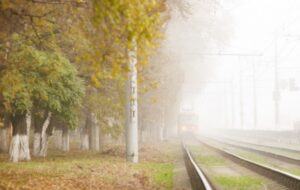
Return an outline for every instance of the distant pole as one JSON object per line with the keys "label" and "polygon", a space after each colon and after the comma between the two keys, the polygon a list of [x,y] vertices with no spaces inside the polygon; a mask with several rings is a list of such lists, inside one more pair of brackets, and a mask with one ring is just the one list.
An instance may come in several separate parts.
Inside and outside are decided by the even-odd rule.
{"label": "distant pole", "polygon": [[129,70],[127,88],[127,126],[126,133],[127,131],[126,138],[126,147],[127,161],[135,163],[139,162],[138,161],[138,104],[137,100],[138,96],[137,89],[137,71],[136,67],[137,61],[137,49],[136,42],[134,39],[133,44],[133,48],[128,52],[129,60]]}
{"label": "distant pole", "polygon": [[242,67],[241,63],[242,64],[240,60],[242,59],[239,56],[239,63],[240,65],[239,70],[240,68],[239,75],[239,85],[240,89],[239,94],[240,98],[239,96],[240,100],[240,128],[244,128],[244,117],[243,106],[244,108],[243,103],[243,83],[242,79],[243,81],[242,72]]}
{"label": "distant pole", "polygon": [[253,116],[254,124],[254,128],[257,128],[257,104],[256,89],[256,72],[255,63],[253,60],[252,64],[253,78]]}
{"label": "distant pole", "polygon": [[[260,57],[264,55],[260,53],[255,54],[255,53],[215,53],[203,53],[199,52],[194,54],[205,56],[228,56],[237,57],[239,61],[239,64],[241,64],[241,58],[252,57]],[[244,115],[243,90],[243,83],[242,78],[243,80],[242,73],[242,69],[241,65],[240,65],[239,78],[239,87],[240,111],[240,128],[244,128]],[[255,111],[255,122],[257,123],[257,112]],[[256,96],[255,94],[254,100],[256,103]],[[232,101],[232,107],[234,106],[234,101]],[[256,94],[256,87],[253,93]],[[256,86],[256,78],[254,81],[255,85]],[[233,111],[234,113],[234,108],[232,108],[232,113]],[[255,110],[258,108],[255,105]],[[232,91],[234,92],[234,88]],[[235,113],[231,114],[234,115],[234,114]],[[234,96],[233,94],[232,97]],[[277,66],[276,67],[277,69]],[[255,68],[254,69],[255,71]]]}
{"label": "distant pole", "polygon": [[234,113],[235,115],[234,110],[234,85],[233,80],[232,78],[231,85],[231,115],[232,119],[231,117],[232,121],[232,126],[230,127],[234,128],[235,126],[235,117]]}
{"label": "distant pole", "polygon": [[225,127],[228,128],[229,126],[229,120],[228,105],[228,95],[227,91],[228,92],[226,88],[227,87],[227,83],[224,83],[224,98],[223,96],[224,100],[224,104],[225,116]]}
{"label": "distant pole", "polygon": [[273,98],[274,98],[275,116],[275,126],[278,130],[279,126],[280,118],[279,120],[280,109],[280,98],[279,83],[279,79],[278,62],[278,44],[277,43],[278,37],[276,33],[275,39],[274,56],[274,93]]}

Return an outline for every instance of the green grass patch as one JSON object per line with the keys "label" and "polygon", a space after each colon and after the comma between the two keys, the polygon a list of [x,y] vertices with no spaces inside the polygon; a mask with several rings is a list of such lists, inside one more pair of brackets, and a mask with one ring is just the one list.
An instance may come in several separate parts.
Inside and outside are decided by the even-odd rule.
{"label": "green grass patch", "polygon": [[240,151],[236,151],[236,153],[244,158],[248,159],[252,161],[253,161],[266,165],[270,162],[269,161],[267,157],[259,155],[260,154],[255,153],[242,150],[238,150]]}
{"label": "green grass patch", "polygon": [[167,189],[172,189],[173,185],[173,175],[174,175],[173,171],[175,166],[173,165],[175,164],[167,164],[159,163],[150,162],[146,163],[141,163],[133,166],[136,168],[144,171],[148,174],[152,181],[153,181],[158,185]]}
{"label": "green grass patch", "polygon": [[197,155],[196,158],[196,160],[200,165],[211,166],[223,165],[225,162],[225,161],[222,157],[214,155],[213,156],[211,155]]}
{"label": "green grass patch", "polygon": [[259,188],[263,183],[263,180],[261,179],[250,176],[216,176],[215,179],[217,183],[224,187],[225,190],[255,190]]}
{"label": "green grass patch", "polygon": [[275,154],[279,154],[280,155],[289,157],[297,159],[300,159],[300,154],[298,153],[292,152],[287,150],[275,149],[277,148],[262,147],[256,146],[256,148],[257,148],[264,151],[270,152]]}
{"label": "green grass patch", "polygon": [[300,169],[298,168],[288,168],[286,169],[285,170],[285,171],[294,175],[300,176]]}
{"label": "green grass patch", "polygon": [[262,164],[273,167],[286,172],[293,174],[293,175],[300,176],[300,168],[294,167],[287,168],[287,166],[278,164],[278,163],[272,161],[272,159],[268,159],[267,157],[255,154],[255,153],[244,151],[239,151],[238,154],[245,158],[246,158],[259,163]]}
{"label": "green grass patch", "polygon": [[224,165],[225,163],[225,161],[223,157],[219,155],[214,153],[207,149],[202,147],[203,146],[189,146],[189,148],[197,163],[201,166],[215,166]]}

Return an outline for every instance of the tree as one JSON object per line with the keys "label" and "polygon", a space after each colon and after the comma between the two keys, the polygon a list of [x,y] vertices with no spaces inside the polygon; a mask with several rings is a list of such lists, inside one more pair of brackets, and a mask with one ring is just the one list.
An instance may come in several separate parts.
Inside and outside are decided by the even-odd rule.
{"label": "tree", "polygon": [[[103,40],[101,44],[106,44],[106,47],[111,47],[111,51],[106,51],[103,57],[105,62],[111,63],[113,72],[117,69],[123,73],[119,76],[122,76],[124,81],[130,83],[127,87],[126,91],[137,93],[136,85],[132,86],[135,82],[134,78],[136,78],[136,59],[139,58],[139,65],[143,65],[147,62],[152,49],[157,45],[162,34],[160,29],[165,21],[161,14],[165,9],[165,1],[161,0],[149,1],[132,0],[118,1],[112,1],[104,0],[102,1],[95,1],[95,23],[99,26],[103,36]],[[126,143],[127,147],[127,160],[133,162],[138,162],[137,130],[137,126],[133,125],[133,117],[136,125],[137,123],[137,110],[131,108],[136,107],[137,103],[136,96],[127,95],[127,104],[129,107],[127,115]],[[119,54],[121,59],[110,59],[112,54],[116,50],[118,56]]]}
{"label": "tree", "polygon": [[[24,43],[20,44],[16,43],[22,41],[17,34],[14,34],[14,42],[11,51],[11,55],[8,59],[7,67],[1,71],[0,84],[0,88],[3,99],[1,103],[4,107],[6,112],[10,114],[13,126],[13,139],[11,145],[11,160],[15,162],[19,160],[20,150],[26,150],[26,159],[31,159],[28,155],[29,151],[28,142],[28,136],[26,126],[26,115],[33,110],[43,110],[47,118],[43,124],[41,132],[41,142],[46,143],[46,131],[50,122],[51,114],[55,114],[60,115],[65,122],[72,127],[76,126],[77,107],[80,105],[81,96],[83,95],[83,85],[81,81],[77,76],[77,72],[73,65],[65,58],[61,54],[39,51],[35,47]],[[41,147],[40,154],[45,155],[45,147]],[[34,111],[32,115],[36,116],[38,112]]]}
{"label": "tree", "polygon": [[[35,57],[45,57],[40,63],[55,59],[55,55],[74,64],[78,70],[79,76],[86,84],[88,92],[84,98],[84,105],[81,110],[82,118],[93,118],[96,122],[88,122],[84,119],[83,123],[96,123],[101,126],[101,131],[111,134],[116,137],[122,133],[126,119],[125,108],[126,83],[128,79],[129,67],[129,59],[128,52],[137,48],[138,69],[147,63],[152,50],[158,45],[162,35],[161,28],[166,20],[162,14],[166,9],[166,0],[147,1],[135,0],[115,1],[117,0],[55,1],[50,0],[36,1],[19,0],[15,1],[2,0],[0,4],[0,25],[7,26],[0,29],[0,70],[7,73],[10,63],[5,58],[18,57],[18,53],[22,50],[14,50],[16,41],[12,40],[12,34],[17,34],[21,40],[19,44],[23,47],[31,47]],[[54,121],[67,118],[72,121],[63,109],[69,110],[69,105],[56,97],[46,100],[32,99],[31,93],[29,97],[23,98],[26,104],[26,115],[30,111],[33,118],[36,133],[34,153],[38,155],[45,155],[45,148],[39,146],[47,142],[45,133],[50,135]],[[33,83],[43,87],[48,85],[47,79],[41,77],[40,83]],[[0,102],[7,102],[7,97],[2,97],[0,93]],[[26,62],[33,62],[26,56],[21,58]],[[47,96],[47,92],[40,95],[42,99]],[[2,111],[7,112],[7,107],[3,105]],[[24,76],[25,79],[30,81],[31,76]],[[56,109],[61,102],[61,111]],[[94,93],[88,93],[91,88]],[[62,126],[69,126],[68,122]],[[60,102],[52,104],[48,102]],[[23,84],[21,79],[18,83]],[[18,103],[21,99],[16,98]]]}
{"label": "tree", "polygon": [[177,113],[179,110],[180,93],[183,83],[183,69],[181,68],[178,56],[172,55],[166,47],[162,47],[151,59],[149,65],[141,70],[144,77],[140,79],[140,87],[139,94],[140,98],[139,103],[139,109],[142,116],[141,119],[142,126],[140,128],[141,132],[145,138],[150,136],[150,140],[155,141],[161,141],[165,138],[176,134],[176,123]]}

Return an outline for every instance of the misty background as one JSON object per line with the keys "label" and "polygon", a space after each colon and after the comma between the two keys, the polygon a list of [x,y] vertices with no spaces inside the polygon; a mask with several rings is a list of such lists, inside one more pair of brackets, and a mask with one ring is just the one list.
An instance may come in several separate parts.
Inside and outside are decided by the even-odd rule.
{"label": "misty background", "polygon": [[176,54],[180,60],[181,65],[184,72],[184,82],[182,93],[181,110],[197,112],[199,116],[200,130],[206,129],[219,128],[264,129],[283,130],[297,128],[300,122],[300,67],[298,62],[300,54],[300,25],[298,21],[300,17],[300,2],[295,0],[254,0],[250,1],[242,0],[226,0],[218,1],[196,0],[188,0],[185,9],[186,16],[182,17],[182,11],[173,12],[172,21],[168,24],[166,46],[170,54]]}

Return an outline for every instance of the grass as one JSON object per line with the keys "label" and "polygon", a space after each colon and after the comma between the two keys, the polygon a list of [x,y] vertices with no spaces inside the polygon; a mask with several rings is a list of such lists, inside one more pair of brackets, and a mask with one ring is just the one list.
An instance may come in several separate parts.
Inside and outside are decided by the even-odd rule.
{"label": "grass", "polygon": [[225,161],[222,157],[213,156],[209,155],[197,155],[196,158],[197,162],[201,165],[208,166],[213,166],[222,165],[226,162]]}
{"label": "grass", "polygon": [[[100,189],[107,190],[122,189],[127,190],[150,189],[172,189],[173,185],[173,173],[174,165],[171,159],[175,158],[174,151],[163,150],[176,145],[162,146],[154,146],[144,147],[141,151],[141,161],[137,164],[132,164],[125,161],[125,148],[120,146],[116,147],[109,147],[104,154],[93,152],[88,152],[74,151],[67,153],[50,150],[47,158],[33,158],[32,161],[27,162],[11,163],[7,161],[7,155],[0,154],[0,189],[72,189]],[[169,152],[164,154],[160,152]]]}
{"label": "grass", "polygon": [[209,154],[211,153],[210,150],[207,149],[202,147],[196,146],[189,146],[190,149],[196,160],[199,165],[204,166],[215,166],[224,165],[225,163],[225,159],[222,157],[215,154]]}
{"label": "grass", "polygon": [[273,152],[272,153],[281,155],[286,156],[297,159],[300,159],[300,154],[298,153],[292,152],[287,150],[275,149],[277,148],[262,147],[256,146],[258,149],[269,152]]}
{"label": "grass", "polygon": [[172,189],[173,185],[173,176],[174,164],[170,164],[154,163],[141,163],[137,165],[136,166],[134,166],[140,170],[146,170],[151,172],[150,177],[151,175],[152,180],[161,187],[163,187],[167,189]]}
{"label": "grass", "polygon": [[[257,145],[251,145],[251,147],[256,149],[264,151],[269,152],[276,154],[283,155],[281,156],[286,156],[297,159],[300,159],[300,153],[293,152],[288,150],[284,150],[279,148],[274,147],[270,147]],[[240,142],[240,144],[244,145],[249,146],[249,144]]]}
{"label": "grass", "polygon": [[300,169],[298,168],[288,168],[283,170],[285,170],[285,171],[294,175],[299,176],[300,176]]}
{"label": "grass", "polygon": [[237,151],[233,151],[242,157],[250,160],[259,163],[266,165],[269,163],[269,159],[268,161],[267,157],[262,156],[256,153],[251,152],[242,150],[235,150]]}
{"label": "grass", "polygon": [[292,174],[298,176],[300,176],[300,168],[298,167],[290,167],[286,166],[283,164],[281,165],[277,163],[272,161],[272,159],[268,159],[267,157],[259,155],[255,153],[244,151],[238,151],[237,153],[243,157],[254,161],[258,163],[272,167]]}
{"label": "grass", "polygon": [[[254,190],[261,189],[264,181],[260,178],[248,174],[248,175],[242,172],[237,172],[231,170],[231,163],[221,156],[213,151],[209,150],[209,149],[202,146],[195,147],[191,146],[190,149],[195,157],[198,164],[205,169],[211,180],[215,184],[222,190]],[[220,165],[220,170],[216,170],[211,168],[219,168]],[[250,156],[252,155],[247,155]],[[228,171],[233,171],[231,172]]]}
{"label": "grass", "polygon": [[263,180],[250,176],[219,176],[215,177],[216,182],[223,186],[225,190],[255,190],[259,188],[263,183]]}

